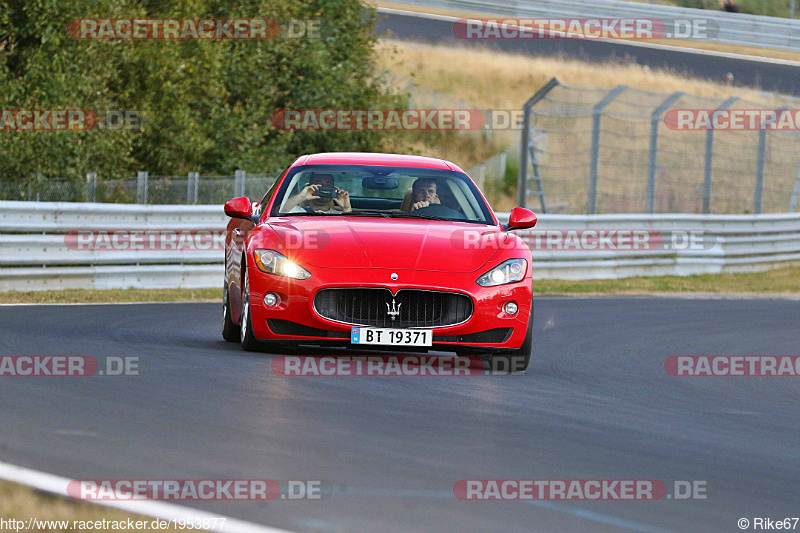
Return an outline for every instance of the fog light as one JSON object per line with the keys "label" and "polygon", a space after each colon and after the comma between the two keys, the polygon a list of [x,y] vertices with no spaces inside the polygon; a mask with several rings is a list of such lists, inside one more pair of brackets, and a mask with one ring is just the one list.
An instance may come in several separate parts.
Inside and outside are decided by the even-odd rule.
{"label": "fog light", "polygon": [[276,294],[272,293],[267,293],[264,298],[264,304],[268,307],[273,307],[277,305],[279,300],[278,296]]}
{"label": "fog light", "polygon": [[504,312],[509,315],[513,315],[517,313],[518,309],[517,303],[513,302],[508,302],[504,304]]}

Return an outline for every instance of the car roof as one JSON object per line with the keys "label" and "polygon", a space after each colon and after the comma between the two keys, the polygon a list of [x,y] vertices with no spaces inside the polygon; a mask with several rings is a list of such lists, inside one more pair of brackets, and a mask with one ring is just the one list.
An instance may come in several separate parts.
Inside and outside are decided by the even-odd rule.
{"label": "car roof", "polygon": [[318,164],[322,165],[339,164],[385,166],[412,167],[448,170],[463,172],[457,165],[442,159],[421,156],[378,153],[356,152],[332,152],[306,155],[300,157],[293,162],[292,167],[304,165]]}

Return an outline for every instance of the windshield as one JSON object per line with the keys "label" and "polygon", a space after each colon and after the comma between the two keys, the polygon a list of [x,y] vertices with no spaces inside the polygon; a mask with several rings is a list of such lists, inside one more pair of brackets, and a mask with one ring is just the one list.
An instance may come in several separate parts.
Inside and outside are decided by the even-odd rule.
{"label": "windshield", "polygon": [[277,193],[271,216],[354,216],[400,218],[413,218],[470,222],[490,225],[494,224],[490,210],[469,177],[460,172],[422,168],[355,165],[308,165],[295,168],[286,176]]}

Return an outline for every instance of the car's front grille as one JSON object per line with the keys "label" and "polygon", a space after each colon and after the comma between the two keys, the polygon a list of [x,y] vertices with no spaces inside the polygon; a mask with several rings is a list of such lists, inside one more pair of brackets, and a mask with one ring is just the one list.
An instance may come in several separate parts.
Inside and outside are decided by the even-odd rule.
{"label": "car's front grille", "polygon": [[473,314],[473,304],[471,298],[462,294],[448,292],[413,289],[400,289],[394,297],[390,290],[385,288],[335,288],[319,290],[314,299],[314,306],[319,315],[333,321],[349,324],[378,327],[409,328],[423,328],[448,326],[466,322]]}
{"label": "car's front grille", "polygon": [[277,319],[268,319],[267,323],[269,327],[275,334],[309,337],[318,337],[341,338],[350,339],[350,332],[342,332],[330,331],[311,327],[285,320]]}

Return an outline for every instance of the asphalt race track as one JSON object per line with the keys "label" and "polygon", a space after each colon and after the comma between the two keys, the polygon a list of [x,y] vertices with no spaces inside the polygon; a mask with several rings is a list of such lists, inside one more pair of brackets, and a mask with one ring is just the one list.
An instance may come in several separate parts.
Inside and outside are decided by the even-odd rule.
{"label": "asphalt race track", "polygon": [[[526,374],[465,377],[281,377],[270,372],[271,354],[246,353],[219,338],[220,306],[215,304],[167,304],[0,307],[0,355],[75,355],[139,357],[139,376],[69,378],[0,376],[0,461],[78,479],[285,479],[325,480],[336,488],[332,496],[318,501],[208,502],[189,504],[203,510],[294,531],[439,531],[738,531],[737,519],[798,517],[800,385],[796,377],[671,377],[662,366],[669,355],[800,355],[800,301],[631,298],[537,299],[533,367]],[[673,480],[706,480],[708,499],[617,502],[464,502],[453,497],[454,482],[470,479],[661,479],[670,491]]]}
{"label": "asphalt race track", "polygon": [[[398,39],[441,44],[455,44],[491,47],[507,52],[531,55],[571,57],[590,62],[621,61],[630,61],[653,68],[668,69],[700,78],[725,82],[729,73],[733,74],[735,85],[761,88],[765,90],[800,96],[800,66],[797,62],[746,59],[654,45],[646,43],[631,43],[609,40],[581,40],[577,39],[472,41],[456,38],[453,32],[453,22],[419,15],[391,13],[383,10],[375,29],[380,34],[389,33]],[[531,95],[537,89],[532,87]]]}

